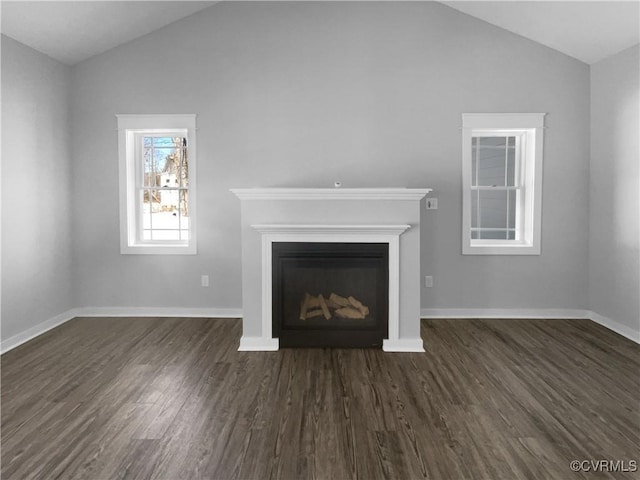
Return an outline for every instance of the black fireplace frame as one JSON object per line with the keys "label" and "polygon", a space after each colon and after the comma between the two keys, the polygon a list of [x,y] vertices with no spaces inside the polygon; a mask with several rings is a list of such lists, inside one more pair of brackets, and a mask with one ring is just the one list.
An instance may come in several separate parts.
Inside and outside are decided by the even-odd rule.
{"label": "black fireplace frame", "polygon": [[[373,348],[381,347],[384,339],[388,338],[389,300],[389,243],[293,242],[273,242],[272,247],[272,326],[273,338],[278,338],[280,348],[297,347]],[[284,261],[316,262],[329,267],[340,266],[350,259],[367,260],[375,264],[377,283],[377,313],[374,326],[325,326],[315,325],[311,327],[304,326],[296,327],[283,325],[284,288],[282,284]]]}

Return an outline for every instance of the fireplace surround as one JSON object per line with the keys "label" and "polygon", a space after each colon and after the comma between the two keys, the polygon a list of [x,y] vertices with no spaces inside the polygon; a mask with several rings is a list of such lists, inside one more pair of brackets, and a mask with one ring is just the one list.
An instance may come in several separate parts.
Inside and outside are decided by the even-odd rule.
{"label": "fireplace surround", "polygon": [[[388,286],[387,331],[383,333],[382,349],[386,351],[424,351],[420,330],[420,202],[431,189],[387,188],[252,188],[232,190],[241,200],[242,272],[243,300],[243,332],[239,347],[240,351],[260,351],[277,350],[280,346],[279,332],[273,333],[273,255],[274,245],[291,242],[302,243],[383,244],[388,248]],[[345,292],[308,292],[312,298],[333,293],[346,299]]]}

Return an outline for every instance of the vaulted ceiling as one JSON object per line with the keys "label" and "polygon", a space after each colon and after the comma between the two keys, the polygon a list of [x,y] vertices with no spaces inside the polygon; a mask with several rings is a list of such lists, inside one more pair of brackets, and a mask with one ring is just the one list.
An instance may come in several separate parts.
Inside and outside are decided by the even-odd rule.
{"label": "vaulted ceiling", "polygon": [[[6,35],[68,65],[72,65],[200,11],[218,2],[211,1],[29,1],[1,0],[1,32]],[[445,5],[555,49],[589,64],[596,62],[640,42],[640,0],[622,1],[442,1]]]}
{"label": "vaulted ceiling", "polygon": [[443,3],[455,9],[530,39],[590,64],[617,53],[640,42],[640,2],[636,1],[444,1]]}
{"label": "vaulted ceiling", "polygon": [[208,7],[217,2],[210,1],[15,1],[1,0],[1,29],[2,33],[63,63],[72,65],[156,30]]}

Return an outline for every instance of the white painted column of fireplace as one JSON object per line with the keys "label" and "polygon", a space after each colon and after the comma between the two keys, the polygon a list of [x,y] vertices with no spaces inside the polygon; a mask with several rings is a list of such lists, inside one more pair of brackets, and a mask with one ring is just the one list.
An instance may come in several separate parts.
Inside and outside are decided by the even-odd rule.
{"label": "white painted column of fireplace", "polygon": [[423,352],[424,348],[420,333],[420,201],[431,189],[386,188],[253,188],[255,189],[231,189],[241,200],[241,209],[243,284],[243,334],[238,349],[242,351],[266,351],[279,349],[278,339],[272,337],[272,247],[275,242],[387,243],[389,247],[389,289],[388,336],[383,342],[383,350],[401,352]]}
{"label": "white painted column of fireplace", "polygon": [[[388,310],[388,338],[383,340],[383,351],[397,351],[401,347],[399,339],[399,324],[400,306],[399,301],[400,289],[399,266],[399,236],[411,225],[252,225],[262,236],[262,331],[264,335],[262,349],[279,350],[278,339],[272,338],[272,245],[276,242],[309,242],[318,243],[322,242],[347,243],[387,243],[389,247]],[[241,338],[240,350],[251,349],[249,345],[244,345]],[[413,349],[422,349],[422,345],[415,345]]]}

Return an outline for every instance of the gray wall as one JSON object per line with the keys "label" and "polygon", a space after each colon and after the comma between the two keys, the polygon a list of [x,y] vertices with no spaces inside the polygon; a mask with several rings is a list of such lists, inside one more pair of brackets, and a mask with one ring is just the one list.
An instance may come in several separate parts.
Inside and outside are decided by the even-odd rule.
{"label": "gray wall", "polygon": [[640,335],[640,231],[639,146],[640,116],[640,47],[636,46],[591,66],[591,148],[589,281],[590,309]]}
{"label": "gray wall", "polygon": [[[175,306],[237,308],[241,307],[240,201],[227,190],[232,187],[330,186],[339,178],[345,187],[372,186],[433,187],[441,209],[422,213],[422,274],[435,276],[433,289],[422,289],[422,308],[494,307],[535,308],[587,308],[588,268],[589,67],[583,63],[434,2],[382,3],[223,3],[76,66],[72,73],[72,118],[74,168],[75,270],[78,306]],[[460,128],[462,112],[548,112],[545,150],[542,257],[461,256],[461,161]],[[117,151],[115,115],[119,113],[198,113],[198,203],[199,255],[156,257],[119,254]],[[211,275],[211,288],[199,288],[200,274]]]}
{"label": "gray wall", "polygon": [[71,202],[71,163],[69,147],[69,68],[9,38],[2,36],[2,206],[2,341],[23,332],[68,310],[74,306],[72,291],[70,239],[72,235],[70,208]]}

